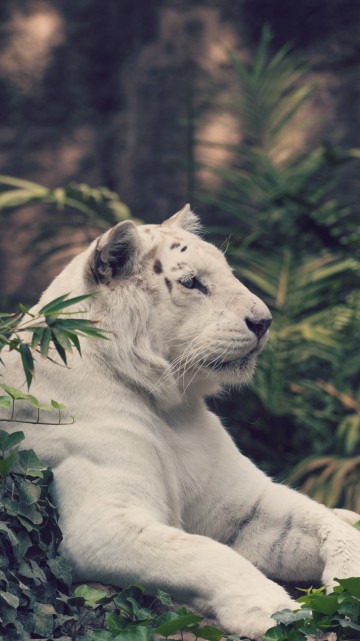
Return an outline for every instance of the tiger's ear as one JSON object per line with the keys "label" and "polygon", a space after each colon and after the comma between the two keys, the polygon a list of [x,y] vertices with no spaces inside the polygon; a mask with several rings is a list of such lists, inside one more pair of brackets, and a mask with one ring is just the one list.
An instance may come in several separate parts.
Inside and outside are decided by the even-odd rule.
{"label": "tiger's ear", "polygon": [[91,259],[90,266],[91,271],[97,283],[109,283],[112,279],[130,276],[133,270],[134,265],[139,245],[139,236],[136,226],[133,221],[128,220],[118,224],[99,238],[94,252]]}
{"label": "tiger's ear", "polygon": [[168,219],[161,224],[165,226],[170,226],[175,228],[179,228],[192,233],[198,233],[201,229],[201,224],[198,216],[193,212],[192,212],[189,204],[186,204],[181,210]]}

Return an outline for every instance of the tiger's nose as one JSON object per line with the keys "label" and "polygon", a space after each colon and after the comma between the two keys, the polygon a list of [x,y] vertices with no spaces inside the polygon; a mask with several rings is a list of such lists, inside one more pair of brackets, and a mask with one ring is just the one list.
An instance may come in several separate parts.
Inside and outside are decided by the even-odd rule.
{"label": "tiger's nose", "polygon": [[256,320],[254,319],[245,318],[246,325],[256,336],[259,339],[264,335],[270,326],[273,318],[269,318]]}

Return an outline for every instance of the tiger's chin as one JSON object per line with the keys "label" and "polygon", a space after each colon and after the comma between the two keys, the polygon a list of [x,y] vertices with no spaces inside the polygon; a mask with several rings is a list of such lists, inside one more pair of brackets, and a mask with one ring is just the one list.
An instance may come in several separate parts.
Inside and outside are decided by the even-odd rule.
{"label": "tiger's chin", "polygon": [[235,387],[249,384],[253,377],[255,370],[257,358],[257,354],[250,354],[237,361],[225,363],[217,372],[221,380],[222,384],[227,385],[235,386]]}
{"label": "tiger's chin", "polygon": [[211,366],[211,375],[208,371],[208,376],[216,380],[218,384],[222,386],[227,385],[234,387],[246,385],[250,383],[254,374],[259,350],[253,350],[240,358],[220,362]]}

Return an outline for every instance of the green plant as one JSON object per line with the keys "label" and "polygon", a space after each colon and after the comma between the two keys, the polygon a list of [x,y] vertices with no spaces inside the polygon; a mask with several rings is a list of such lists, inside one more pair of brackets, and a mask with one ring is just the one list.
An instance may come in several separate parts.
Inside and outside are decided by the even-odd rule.
{"label": "green plant", "polygon": [[66,615],[63,619],[63,604],[56,599],[68,593],[71,580],[71,566],[65,559],[55,555],[62,537],[57,522],[56,510],[49,495],[49,486],[52,476],[51,471],[42,465],[32,450],[18,451],[18,447],[24,437],[22,432],[7,433],[0,430],[0,571],[0,631],[7,640],[28,639],[32,633],[40,637],[51,637],[56,628],[54,622],[56,613],[58,627],[66,621]]}
{"label": "green plant", "polygon": [[71,352],[73,346],[81,355],[79,337],[88,336],[105,339],[104,333],[95,327],[99,322],[74,317],[76,313],[69,313],[64,310],[91,297],[91,294],[81,295],[70,299],[68,293],[53,300],[41,308],[37,314],[31,313],[26,307],[20,305],[20,311],[15,313],[0,313],[0,352],[4,347],[8,347],[9,351],[17,351],[21,357],[22,364],[26,378],[27,385],[29,388],[33,377],[34,365],[34,353],[38,353],[42,357],[51,359],[49,352],[51,349],[58,354],[66,366],[67,362],[66,351]]}
{"label": "green plant", "polygon": [[359,638],[360,626],[360,578],[349,578],[347,579],[335,579],[338,583],[331,594],[324,594],[325,588],[303,590],[304,595],[297,599],[301,606],[298,611],[284,610],[273,615],[278,625],[267,632],[264,636],[264,641],[303,641],[310,638],[321,638],[321,633],[335,632],[335,638],[339,641]]}
{"label": "green plant", "polygon": [[97,226],[105,228],[121,220],[128,218],[130,214],[128,208],[119,198],[117,194],[104,187],[92,188],[84,184],[72,183],[64,187],[50,189],[39,184],[29,181],[10,176],[0,175],[0,184],[3,188],[0,198],[0,211],[15,209],[34,203],[43,204],[55,204],[60,210],[67,206],[73,210],[73,214],[67,221],[67,225],[76,226],[86,223],[93,223]]}
{"label": "green plant", "polygon": [[[238,116],[243,136],[241,145],[232,145],[233,161],[230,168],[209,167],[224,183],[217,192],[209,192],[200,196],[224,215],[232,227],[227,249],[230,260],[238,269],[240,278],[268,304],[273,314],[269,345],[261,356],[252,389],[242,397],[240,413],[232,400],[228,404],[239,425],[249,424],[249,433],[239,426],[236,434],[239,444],[269,471],[284,476],[306,455],[332,455],[336,449],[347,462],[358,450],[360,435],[358,408],[360,389],[358,376],[360,361],[358,349],[360,309],[359,302],[360,264],[359,259],[360,236],[355,205],[340,186],[352,164],[358,162],[358,150],[339,151],[328,145],[299,147],[296,135],[304,125],[303,108],[308,104],[313,88],[306,75],[308,70],[286,46],[272,56],[269,49],[271,37],[266,28],[252,62],[244,64],[231,55],[234,79],[238,84],[232,108]],[[353,493],[336,497],[355,508],[352,497],[360,488],[360,467],[352,466],[351,481],[357,488]],[[215,238],[225,234],[223,227],[212,231]],[[345,396],[352,399],[352,406],[342,404]],[[329,383],[336,393],[329,394]],[[343,474],[343,485],[348,478]]]}

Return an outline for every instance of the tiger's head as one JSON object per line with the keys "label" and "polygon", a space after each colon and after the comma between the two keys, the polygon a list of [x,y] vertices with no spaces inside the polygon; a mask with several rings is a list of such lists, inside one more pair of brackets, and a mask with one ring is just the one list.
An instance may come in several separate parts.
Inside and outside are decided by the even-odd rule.
{"label": "tiger's head", "polygon": [[96,296],[90,299],[88,312],[110,333],[111,341],[93,341],[90,348],[84,344],[87,353],[92,350],[110,372],[171,405],[194,394],[208,395],[214,393],[224,384],[238,385],[249,382],[254,371],[257,356],[267,341],[271,315],[266,305],[246,288],[234,275],[221,251],[198,235],[200,225],[197,217],[188,205],[161,225],[136,225],[131,221],[122,222],[98,238],[82,256],[74,259],[55,282],[65,274],[67,283],[61,287],[67,291],[77,283],[76,293],[95,292]]}

